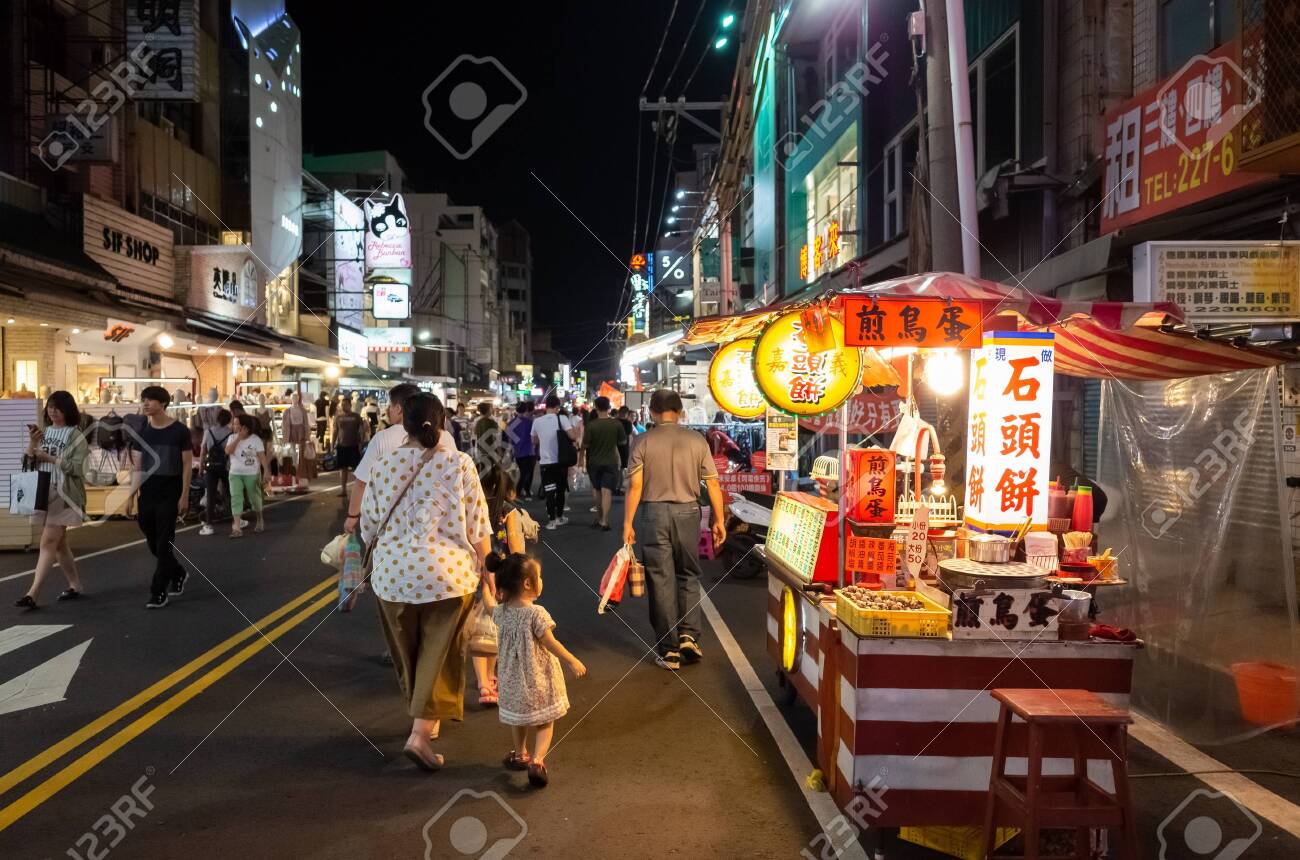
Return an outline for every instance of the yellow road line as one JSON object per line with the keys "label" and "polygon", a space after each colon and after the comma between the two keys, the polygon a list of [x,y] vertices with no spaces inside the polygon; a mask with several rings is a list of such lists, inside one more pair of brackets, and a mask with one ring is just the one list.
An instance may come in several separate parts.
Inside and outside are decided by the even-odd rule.
{"label": "yellow road line", "polygon": [[251,626],[241,631],[94,720],[81,729],[43,751],[18,767],[0,777],[0,794],[4,793],[128,715],[191,675],[267,627],[337,582],[339,576],[335,574],[261,619]]}
{"label": "yellow road line", "polygon": [[336,600],[336,596],[331,593],[311,604],[186,686],[103,741],[12,803],[0,810],[0,831],[4,830],[121,748],[249,659],[269,646],[275,640]]}

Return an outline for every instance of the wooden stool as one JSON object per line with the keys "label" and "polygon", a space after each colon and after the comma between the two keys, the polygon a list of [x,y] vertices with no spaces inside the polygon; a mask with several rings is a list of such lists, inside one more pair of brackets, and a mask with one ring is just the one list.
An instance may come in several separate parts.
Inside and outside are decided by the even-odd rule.
{"label": "wooden stool", "polygon": [[[1121,829],[1124,860],[1138,860],[1139,852],[1136,828],[1127,783],[1126,752],[1128,713],[1086,690],[1016,689],[994,689],[991,695],[1001,703],[984,824],[982,857],[992,858],[997,826],[1017,826],[1023,829],[1026,858],[1038,858],[1041,829],[1073,829],[1075,833],[1075,855],[1078,860],[1090,859],[1089,830],[1095,828]],[[1005,774],[1013,713],[1027,724],[1028,750],[1027,774],[1024,778]],[[1044,776],[1041,769],[1047,737],[1072,748],[1073,776]],[[1088,746],[1098,747],[1098,740],[1111,766],[1116,791],[1112,796],[1087,776]]]}

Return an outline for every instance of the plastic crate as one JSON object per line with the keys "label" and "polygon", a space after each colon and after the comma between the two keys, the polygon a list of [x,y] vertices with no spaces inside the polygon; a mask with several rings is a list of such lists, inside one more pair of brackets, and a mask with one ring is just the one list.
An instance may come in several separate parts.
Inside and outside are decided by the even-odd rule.
{"label": "plastic crate", "polygon": [[[982,846],[982,827],[928,826],[926,827],[902,827],[899,831],[899,838],[963,860],[979,860]],[[1002,846],[1020,832],[1017,828],[998,828],[995,834],[995,849]]]}
{"label": "plastic crate", "polygon": [[927,607],[923,610],[864,610],[836,590],[836,612],[838,620],[859,636],[869,637],[920,638],[952,638],[949,629],[950,612],[923,594],[910,591],[883,591],[877,593],[883,595],[903,595],[917,599]]}

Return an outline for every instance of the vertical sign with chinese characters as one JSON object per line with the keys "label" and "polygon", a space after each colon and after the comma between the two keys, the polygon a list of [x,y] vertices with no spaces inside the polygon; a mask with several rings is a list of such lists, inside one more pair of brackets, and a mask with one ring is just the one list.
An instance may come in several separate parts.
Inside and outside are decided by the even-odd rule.
{"label": "vertical sign with chinese characters", "polygon": [[976,530],[1010,532],[1030,519],[1035,529],[1047,528],[1047,487],[1049,482],[1054,362],[1054,336],[1047,332],[985,332],[983,349],[972,351],[966,453],[965,523]]}
{"label": "vertical sign with chinese characters", "polygon": [[646,254],[634,254],[629,261],[629,284],[632,297],[631,310],[628,320],[628,338],[649,337],[650,294],[653,287],[654,257]]}
{"label": "vertical sign with chinese characters", "polygon": [[768,408],[766,419],[766,469],[772,471],[789,471],[798,469],[798,429],[796,417]]}
{"label": "vertical sign with chinese characters", "polygon": [[864,523],[893,523],[895,516],[895,495],[896,461],[894,451],[878,448],[852,448],[847,451],[847,480],[843,482],[846,515],[854,521]]}
{"label": "vertical sign with chinese characters", "polygon": [[199,4],[198,0],[138,0],[126,3],[126,54],[134,54],[138,46],[144,45],[148,52],[147,80],[134,95],[139,99],[199,101]]}

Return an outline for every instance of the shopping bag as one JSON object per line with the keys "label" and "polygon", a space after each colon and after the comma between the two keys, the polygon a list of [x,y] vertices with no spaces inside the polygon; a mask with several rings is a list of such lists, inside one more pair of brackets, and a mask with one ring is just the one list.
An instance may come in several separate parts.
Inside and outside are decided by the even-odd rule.
{"label": "shopping bag", "polygon": [[471,656],[495,656],[498,651],[498,630],[484,599],[478,599],[473,605],[465,624],[467,650]]}
{"label": "shopping bag", "polygon": [[47,472],[23,471],[10,476],[10,514],[20,516],[31,515],[39,511],[47,511],[51,475]]}
{"label": "shopping bag", "polygon": [[585,492],[591,488],[589,475],[584,471],[575,469],[570,472],[568,483],[570,492],[575,493]]}
{"label": "shopping bag", "polygon": [[347,542],[351,536],[347,533],[341,533],[333,538],[322,548],[320,556],[323,563],[341,571],[343,564],[344,550]]}
{"label": "shopping bag", "polygon": [[646,592],[646,581],[644,565],[634,557],[629,567],[628,581],[629,585],[630,593],[632,597],[643,597]]}
{"label": "shopping bag", "polygon": [[621,600],[630,565],[635,558],[630,545],[624,545],[615,554],[609,563],[602,579],[600,587],[600,601],[598,605],[598,614],[603,614],[609,605],[617,605]]}
{"label": "shopping bag", "polygon": [[365,589],[365,549],[359,537],[355,534],[349,534],[343,548],[339,584],[339,612],[350,612],[359,596]]}

